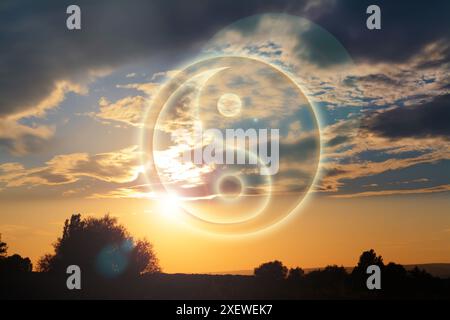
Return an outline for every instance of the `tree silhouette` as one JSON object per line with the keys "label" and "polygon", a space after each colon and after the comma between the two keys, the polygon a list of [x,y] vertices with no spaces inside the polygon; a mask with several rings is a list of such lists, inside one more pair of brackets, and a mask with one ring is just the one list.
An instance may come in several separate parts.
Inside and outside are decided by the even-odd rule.
{"label": "tree silhouette", "polygon": [[370,251],[364,251],[361,255],[358,262],[357,266],[353,269],[352,274],[353,275],[357,275],[366,274],[366,271],[369,265],[377,265],[381,268],[385,267],[384,266],[383,259],[381,256],[377,256],[376,252],[372,249],[368,250]]}
{"label": "tree silhouette", "polygon": [[16,273],[27,272],[32,272],[32,264],[30,258],[22,258],[19,254],[15,254],[11,256],[7,256],[7,244],[1,241],[1,234],[0,237],[0,274],[4,275],[8,275]]}
{"label": "tree silhouette", "polygon": [[7,251],[8,247],[7,249],[7,244],[1,241],[1,233],[0,235],[0,258],[2,258],[6,257]]}
{"label": "tree silhouette", "polygon": [[361,255],[359,259],[358,263],[354,271],[362,271],[365,273],[368,266],[373,265],[378,265],[381,269],[384,265],[382,256],[377,256],[376,252],[372,249],[368,250],[370,251],[364,251]]}
{"label": "tree silhouette", "polygon": [[10,274],[15,273],[31,272],[32,270],[32,264],[30,259],[28,258],[23,258],[19,255],[18,254],[14,254],[14,255],[3,258],[0,262],[0,273]]}
{"label": "tree silhouette", "polygon": [[307,283],[309,287],[319,291],[323,297],[342,296],[345,292],[348,275],[344,267],[335,265],[330,265],[321,270],[316,270],[309,273],[308,276]]}
{"label": "tree silhouette", "polygon": [[397,264],[393,262],[391,262],[387,264],[384,269],[384,274],[396,278],[402,278],[407,276],[407,272],[405,268],[400,264]]}
{"label": "tree silhouette", "polygon": [[391,262],[384,267],[382,280],[383,284],[383,289],[390,294],[397,294],[402,291],[406,289],[407,277],[408,274],[406,270],[402,265]]}
{"label": "tree silhouette", "polygon": [[273,281],[281,280],[285,279],[287,275],[288,271],[287,267],[284,266],[281,261],[276,260],[275,261],[264,263],[262,264],[258,267],[254,269],[254,274],[257,278],[265,280],[275,280]]}
{"label": "tree silhouette", "polygon": [[[55,243],[55,253],[47,255],[41,258],[39,270],[50,272],[28,274],[32,269],[30,260],[16,255],[0,257],[0,299],[8,298],[43,299],[54,298],[113,299],[165,299],[169,298],[198,299],[371,299],[408,299],[413,298],[450,299],[450,279],[435,277],[417,267],[408,272],[402,265],[391,262],[384,266],[381,256],[377,256],[373,250],[363,252],[357,265],[350,276],[343,266],[332,265],[306,273],[299,267],[288,269],[279,261],[264,263],[255,268],[253,277],[242,275],[207,275],[169,274],[154,276],[135,276],[146,271],[154,272],[159,270],[158,264],[149,241],[134,241],[122,226],[118,225],[116,220],[110,217],[81,219],[81,215],[73,215],[65,224],[62,237]],[[65,269],[70,264],[78,264],[82,270],[82,290],[78,292],[67,290]],[[382,290],[369,290],[366,285],[367,276],[365,267],[372,264],[382,265]],[[120,280],[102,280],[98,273],[107,277],[120,277]],[[57,271],[63,271],[64,279],[59,278]]]}
{"label": "tree silhouette", "polygon": [[117,219],[107,215],[101,218],[91,218],[82,219],[80,214],[75,214],[65,221],[62,237],[58,238],[54,246],[54,254],[46,254],[38,261],[38,271],[45,272],[64,273],[68,265],[79,265],[84,275],[101,275],[105,277],[134,276],[144,273],[154,273],[160,271],[159,264],[151,244],[146,240],[134,240],[123,226],[118,224]]}
{"label": "tree silhouette", "polygon": [[416,266],[411,270],[410,269],[409,274],[413,279],[428,280],[429,280],[433,278],[434,277],[423,269],[421,269],[417,266]]}
{"label": "tree silhouette", "polygon": [[372,249],[369,250],[363,252],[360,257],[357,266],[353,270],[351,274],[352,281],[354,289],[359,290],[366,290],[366,281],[367,276],[366,271],[369,265],[376,265],[380,267],[380,269],[384,269],[384,264],[382,256],[377,256],[376,252]]}
{"label": "tree silhouette", "polygon": [[305,273],[303,269],[299,267],[295,267],[297,268],[291,268],[289,271],[287,278],[290,282],[291,281],[295,282],[301,280],[304,276]]}

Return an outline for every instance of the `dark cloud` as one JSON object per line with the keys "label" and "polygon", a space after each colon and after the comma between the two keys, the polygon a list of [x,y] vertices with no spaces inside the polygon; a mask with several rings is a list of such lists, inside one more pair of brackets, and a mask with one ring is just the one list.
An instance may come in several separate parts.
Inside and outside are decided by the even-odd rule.
{"label": "dark cloud", "polygon": [[343,81],[344,84],[351,86],[355,85],[355,83],[359,82],[363,82],[388,85],[395,85],[399,82],[383,74],[368,74],[370,75],[360,76],[347,76]]}
{"label": "dark cloud", "polygon": [[424,103],[410,106],[403,106],[383,112],[371,116],[364,120],[362,127],[367,130],[374,132],[382,136],[394,139],[408,137],[415,137],[420,138],[438,136],[444,137],[450,140],[450,94],[436,97],[434,100]]}
{"label": "dark cloud", "polygon": [[[171,55],[197,54],[202,44],[223,27],[239,19],[259,13],[282,12],[309,17],[335,35],[353,57],[381,61],[402,61],[421,51],[426,44],[441,40],[443,44],[448,44],[450,30],[449,23],[450,1],[435,1],[432,5],[414,1],[376,1],[382,7],[382,30],[370,31],[365,28],[366,8],[373,1],[322,1],[264,0],[232,1],[226,0],[204,1],[137,1],[76,1],[82,10],[82,31],[69,31],[65,28],[66,8],[73,1],[0,1],[0,118],[33,108],[53,91],[57,82],[63,80],[78,82],[86,81],[90,71],[117,66],[132,62],[163,56],[170,61]],[[23,145],[25,150],[33,150],[41,146],[45,138],[30,137]],[[392,79],[375,74],[365,77],[346,81],[381,81],[388,84]],[[0,137],[0,144],[12,150],[16,148],[14,138]],[[440,59],[428,62],[441,64],[449,60],[448,48],[443,51]],[[312,10],[305,10],[308,3],[320,3]],[[313,43],[321,49],[323,43]]]}
{"label": "dark cloud", "polygon": [[[346,1],[338,0],[333,9],[320,15],[315,21],[335,35],[356,60],[363,59],[374,61],[391,61],[395,62],[404,61],[421,51],[427,44],[439,41],[447,45],[442,58],[437,63],[450,62],[450,51],[448,45],[450,38],[450,21],[449,17],[450,7],[450,1],[434,1],[428,2],[415,0],[407,1],[376,1],[370,0]],[[375,3],[381,7],[382,30],[370,30],[366,28],[366,7]]]}
{"label": "dark cloud", "polygon": [[297,11],[301,9],[305,1],[290,6],[291,1],[269,0],[252,0],[243,2],[231,1],[109,1],[76,1],[82,12],[82,31],[70,31],[66,29],[66,8],[74,1],[3,1],[0,5],[0,80],[0,117],[22,111],[26,108],[31,108],[48,95],[55,87],[55,82],[59,80],[72,80],[77,82],[86,78],[90,70],[112,67],[142,59],[149,59],[158,55],[176,55],[194,51],[194,45],[209,38],[222,27],[240,18],[265,11],[283,11],[288,5]]}
{"label": "dark cloud", "polygon": [[26,134],[13,137],[0,137],[0,146],[4,147],[7,150],[12,154],[17,155],[21,155],[32,152],[36,152],[44,149],[48,146],[49,142],[47,137],[40,137],[36,135],[29,134]]}
{"label": "dark cloud", "polygon": [[340,169],[334,168],[330,168],[332,169],[324,169],[323,172],[323,176],[328,177],[332,177],[341,175],[347,173],[348,171]]}
{"label": "dark cloud", "polygon": [[340,145],[349,141],[350,139],[350,137],[342,135],[339,135],[329,140],[326,144],[329,147],[334,147]]}
{"label": "dark cloud", "polygon": [[279,149],[280,159],[284,160],[301,161],[308,161],[316,159],[318,157],[318,153],[320,141],[316,136],[310,136],[312,137],[307,137],[300,140],[294,143],[280,143]]}
{"label": "dark cloud", "polygon": [[[277,0],[249,0],[244,2],[220,0],[212,1],[76,1],[82,9],[82,31],[68,31],[65,27],[65,9],[73,1],[2,1],[0,8],[0,111],[0,117],[33,107],[53,90],[56,81],[63,79],[76,81],[85,78],[89,70],[115,66],[160,54],[180,54],[194,49],[193,45],[208,39],[225,25],[253,14],[268,12],[283,12],[308,16],[309,12],[304,10],[309,1]],[[419,51],[427,43],[441,39],[448,40],[450,32],[448,14],[450,7],[450,1],[437,1],[432,5],[411,1],[378,1],[382,9],[383,29],[379,31],[370,31],[365,28],[365,8],[374,1],[337,1],[334,5],[329,1],[315,1],[323,6],[314,6],[313,19],[338,37],[353,57],[366,57],[377,60],[402,60]]]}
{"label": "dark cloud", "polygon": [[[299,58],[308,61],[321,67],[326,67],[338,64],[343,64],[350,61],[350,57],[344,47],[330,34],[324,33],[321,28],[312,28],[299,35],[299,43],[296,49],[298,52]],[[307,50],[302,50],[302,48],[307,48]]]}

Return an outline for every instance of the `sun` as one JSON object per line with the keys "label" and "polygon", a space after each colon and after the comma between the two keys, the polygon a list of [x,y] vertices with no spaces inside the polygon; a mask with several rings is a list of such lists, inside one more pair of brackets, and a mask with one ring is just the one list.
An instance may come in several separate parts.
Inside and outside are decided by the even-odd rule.
{"label": "sun", "polygon": [[158,196],[158,203],[159,211],[160,211],[162,215],[172,218],[175,218],[181,211],[181,200],[179,196],[173,193],[165,193]]}

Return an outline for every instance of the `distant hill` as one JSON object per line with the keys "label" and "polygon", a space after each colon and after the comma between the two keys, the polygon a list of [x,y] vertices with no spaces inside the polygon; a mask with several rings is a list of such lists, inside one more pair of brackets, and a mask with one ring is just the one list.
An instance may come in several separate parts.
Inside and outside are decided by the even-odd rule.
{"label": "distant hill", "polygon": [[[403,265],[406,270],[411,270],[416,266],[427,271],[427,272],[436,277],[443,278],[450,278],[450,263],[430,263],[426,264],[417,264]],[[254,270],[238,270],[236,271],[214,272],[206,273],[212,275],[252,275]],[[324,269],[323,268],[304,268],[305,274],[315,270]],[[351,273],[354,267],[345,267],[347,272]]]}
{"label": "distant hill", "polygon": [[432,263],[428,264],[408,265],[403,266],[408,270],[412,269],[416,266],[427,271],[429,273],[436,277],[443,278],[450,278],[450,263]]}

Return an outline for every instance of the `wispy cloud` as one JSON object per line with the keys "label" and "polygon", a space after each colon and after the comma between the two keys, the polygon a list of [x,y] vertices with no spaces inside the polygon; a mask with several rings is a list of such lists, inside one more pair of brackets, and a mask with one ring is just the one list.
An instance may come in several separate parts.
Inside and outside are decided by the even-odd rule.
{"label": "wispy cloud", "polygon": [[378,196],[399,195],[422,194],[433,193],[446,192],[450,191],[450,184],[446,185],[441,185],[428,188],[408,189],[397,189],[389,190],[371,191],[348,194],[332,195],[332,197],[337,198],[344,198],[367,197]]}
{"label": "wispy cloud", "polygon": [[122,99],[112,102],[108,101],[104,96],[99,101],[99,111],[90,113],[88,114],[97,119],[102,120],[108,123],[112,122],[115,123],[119,122],[127,125],[134,126],[142,126],[143,116],[148,105],[148,99],[142,96],[129,96]]}
{"label": "wispy cloud", "polygon": [[116,183],[123,183],[135,180],[142,170],[139,159],[140,154],[136,146],[132,146],[124,149],[112,152],[90,155],[86,153],[78,153],[59,155],[54,157],[46,162],[45,166],[26,168],[22,165],[18,163],[7,163],[0,166],[0,183],[7,188],[26,186],[58,185],[74,183],[83,178],[90,178],[107,182]]}

